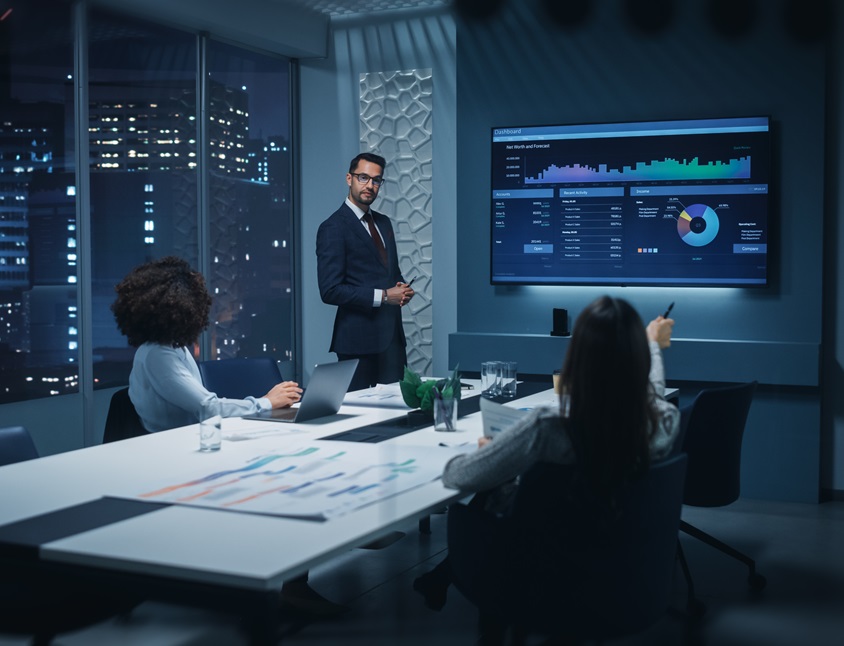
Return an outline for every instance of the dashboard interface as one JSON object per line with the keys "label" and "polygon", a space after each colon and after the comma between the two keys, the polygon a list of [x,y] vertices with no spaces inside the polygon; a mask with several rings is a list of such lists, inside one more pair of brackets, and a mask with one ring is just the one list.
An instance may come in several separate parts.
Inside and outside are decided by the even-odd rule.
{"label": "dashboard interface", "polygon": [[727,286],[766,286],[771,148],[769,117],[752,117],[620,123],[492,128],[491,183],[491,284]]}

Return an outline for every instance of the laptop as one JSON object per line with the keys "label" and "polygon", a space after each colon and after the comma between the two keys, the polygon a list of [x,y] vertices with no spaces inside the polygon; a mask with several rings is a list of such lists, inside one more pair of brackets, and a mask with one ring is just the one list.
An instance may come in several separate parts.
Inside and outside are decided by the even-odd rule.
{"label": "laptop", "polygon": [[244,416],[244,419],[280,422],[303,422],[318,418],[336,414],[339,410],[358,364],[357,359],[336,362],[316,365],[298,407],[274,409]]}

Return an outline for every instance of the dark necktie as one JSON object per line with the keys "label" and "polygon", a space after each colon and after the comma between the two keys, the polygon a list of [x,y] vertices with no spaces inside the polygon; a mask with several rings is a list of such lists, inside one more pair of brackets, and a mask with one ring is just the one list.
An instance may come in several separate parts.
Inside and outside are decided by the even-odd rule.
{"label": "dark necktie", "polygon": [[375,225],[371,212],[367,212],[363,217],[368,227],[371,236],[380,255],[383,264],[386,266],[387,262],[387,252],[384,246],[383,242]]}

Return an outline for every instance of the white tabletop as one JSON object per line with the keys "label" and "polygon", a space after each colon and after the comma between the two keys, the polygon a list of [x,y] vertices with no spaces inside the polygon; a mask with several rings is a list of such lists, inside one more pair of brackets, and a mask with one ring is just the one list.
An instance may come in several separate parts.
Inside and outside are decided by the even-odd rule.
{"label": "white tabletop", "polygon": [[[210,583],[259,591],[280,588],[282,582],[350,549],[380,537],[463,497],[459,492],[444,488],[439,479],[324,522],[174,505],[46,543],[41,548],[42,559],[117,571],[171,577],[190,582]],[[211,473],[229,468],[232,462],[250,451],[257,453],[270,448],[296,445],[382,421],[404,417],[407,409],[342,406],[339,415],[321,423],[288,424],[238,419],[224,419],[223,432],[224,439],[220,452],[200,453],[197,426],[190,426],[57,455],[0,468],[0,525],[58,510],[106,496],[134,497],[160,482],[200,471]],[[375,457],[414,447],[432,447],[425,453],[438,469],[460,451],[474,450],[483,428],[479,412],[459,419],[454,433],[435,432],[431,426],[368,446]],[[510,405],[520,407],[557,404],[552,390],[512,401]],[[465,379],[477,389],[464,392],[464,397],[479,395],[479,382]]]}
{"label": "white tabletop", "polygon": [[[282,582],[332,557],[384,535],[459,499],[462,495],[435,480],[387,499],[323,522],[174,505],[47,543],[41,547],[41,558],[62,562],[258,590],[277,589]],[[236,419],[224,420],[223,437],[250,437],[239,441],[224,439],[220,452],[200,453],[197,426],[190,426],[0,468],[0,525],[108,496],[132,497],[148,489],[151,484],[200,469],[210,472],[225,469],[236,455],[286,444],[299,444],[369,424],[405,416],[406,409],[343,406],[338,416],[324,423],[286,424]],[[440,466],[460,451],[473,450],[482,431],[480,413],[459,419],[454,433],[444,433],[425,428],[372,445],[370,450],[388,454],[407,447],[438,447],[428,453]],[[554,402],[552,391],[514,401],[520,408]],[[476,390],[463,392],[465,397],[479,394]]]}

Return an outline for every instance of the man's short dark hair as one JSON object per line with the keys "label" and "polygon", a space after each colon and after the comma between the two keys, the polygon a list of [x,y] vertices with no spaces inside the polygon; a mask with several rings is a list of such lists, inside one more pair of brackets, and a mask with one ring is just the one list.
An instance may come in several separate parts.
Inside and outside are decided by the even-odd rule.
{"label": "man's short dark hair", "polygon": [[360,160],[364,160],[379,165],[381,168],[383,173],[386,167],[386,162],[385,158],[374,153],[367,152],[363,152],[354,157],[350,162],[349,173],[354,173]]}

